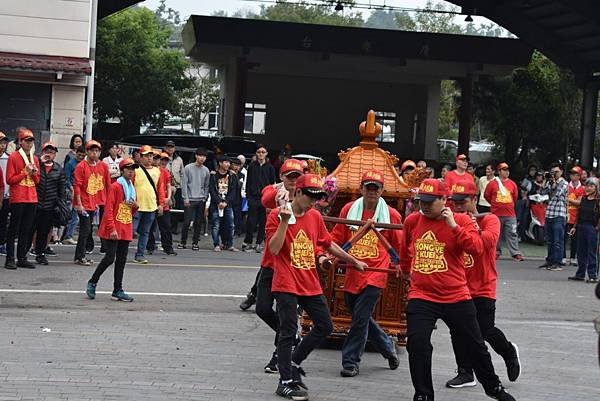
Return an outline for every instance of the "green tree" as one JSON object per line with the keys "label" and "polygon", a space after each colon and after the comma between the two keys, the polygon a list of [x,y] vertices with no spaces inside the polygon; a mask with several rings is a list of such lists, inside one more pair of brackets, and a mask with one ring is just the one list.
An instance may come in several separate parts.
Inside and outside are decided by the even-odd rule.
{"label": "green tree", "polygon": [[189,87],[189,81],[184,74],[188,64],[181,52],[168,49],[168,42],[171,32],[167,27],[163,28],[153,12],[145,8],[130,8],[100,21],[97,32],[97,42],[95,108],[97,118],[101,121],[111,118],[119,118],[126,132],[137,132],[141,123],[151,123],[160,124],[171,114],[177,114],[179,107],[179,99],[182,92]]}
{"label": "green tree", "polygon": [[392,11],[378,10],[374,10],[366,21],[364,26],[369,28],[388,29],[398,29],[398,26],[396,22],[396,14]]}
{"label": "green tree", "polygon": [[196,133],[205,123],[210,112],[214,111],[219,101],[219,81],[210,77],[209,72],[206,68],[200,65],[192,65],[186,73],[191,83],[190,87],[183,92],[180,105],[180,111],[179,115],[191,122],[193,128]]}
{"label": "green tree", "polygon": [[[354,26],[359,27],[365,25],[361,13],[357,12],[347,11],[341,12],[335,11],[332,5],[333,1],[324,1],[324,5],[317,5],[303,1],[291,3],[282,0],[275,4],[267,6],[261,4],[261,10],[254,18],[262,19],[293,22],[345,26]],[[345,10],[351,6],[352,1],[345,1],[346,6]]]}

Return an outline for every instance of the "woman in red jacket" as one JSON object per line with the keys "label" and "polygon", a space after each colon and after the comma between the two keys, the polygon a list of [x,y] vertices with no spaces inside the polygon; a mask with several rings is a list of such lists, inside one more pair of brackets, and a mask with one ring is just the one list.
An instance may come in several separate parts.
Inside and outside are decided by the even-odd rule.
{"label": "woman in red jacket", "polygon": [[105,206],[103,217],[97,234],[101,239],[106,251],[104,258],[100,262],[88,283],[86,292],[89,299],[95,299],[96,287],[100,277],[111,264],[115,263],[114,284],[112,298],[116,300],[130,302],[134,299],[122,290],[122,282],[129,244],[132,240],[132,218],[134,209],[137,209],[136,194],[132,179],[138,166],[132,158],[126,158],[120,162],[121,177],[116,182],[112,183]]}

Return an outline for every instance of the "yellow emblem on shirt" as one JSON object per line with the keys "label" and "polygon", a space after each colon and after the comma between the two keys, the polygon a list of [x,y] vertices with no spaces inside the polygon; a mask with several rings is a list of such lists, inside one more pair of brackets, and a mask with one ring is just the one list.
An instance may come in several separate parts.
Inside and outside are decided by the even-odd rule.
{"label": "yellow emblem on shirt", "polygon": [[375,233],[371,230],[370,230],[351,247],[348,253],[358,259],[366,259],[377,258],[379,255],[378,242],[378,238]]}
{"label": "yellow emblem on shirt", "polygon": [[434,233],[431,230],[424,233],[421,238],[417,239],[414,246],[414,256],[412,270],[425,274],[430,274],[447,271],[448,267],[447,262],[444,256],[445,243],[438,242]]}
{"label": "yellow emblem on shirt", "polygon": [[466,253],[465,252],[463,256],[463,260],[465,267],[465,268],[469,268],[473,267],[474,263],[474,260],[471,254]]}
{"label": "yellow emblem on shirt", "polygon": [[88,194],[93,196],[104,189],[104,183],[103,176],[99,174],[92,173],[89,178],[88,181],[86,191]]}
{"label": "yellow emblem on shirt", "polygon": [[502,191],[498,191],[496,197],[496,202],[499,203],[512,203],[513,201],[510,191],[506,191],[504,195],[503,196]]}
{"label": "yellow emblem on shirt", "polygon": [[[34,187],[36,185],[31,176],[27,175],[26,176],[26,177],[22,179],[19,183],[20,186],[30,187]],[[24,168],[21,172],[26,173],[26,171]]]}
{"label": "yellow emblem on shirt", "polygon": [[312,242],[304,231],[300,228],[290,247],[290,255],[291,265],[296,268],[305,270],[316,269],[314,247]]}
{"label": "yellow emblem on shirt", "polygon": [[122,201],[119,205],[115,219],[117,221],[118,221],[123,224],[130,224],[132,221],[132,210],[131,206],[123,202]]}

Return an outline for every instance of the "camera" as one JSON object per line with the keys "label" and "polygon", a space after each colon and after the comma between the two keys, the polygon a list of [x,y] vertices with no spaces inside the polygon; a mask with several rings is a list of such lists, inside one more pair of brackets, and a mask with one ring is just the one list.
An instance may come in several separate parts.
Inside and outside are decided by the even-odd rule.
{"label": "camera", "polygon": [[545,172],[544,176],[546,180],[550,180],[553,176],[551,172]]}

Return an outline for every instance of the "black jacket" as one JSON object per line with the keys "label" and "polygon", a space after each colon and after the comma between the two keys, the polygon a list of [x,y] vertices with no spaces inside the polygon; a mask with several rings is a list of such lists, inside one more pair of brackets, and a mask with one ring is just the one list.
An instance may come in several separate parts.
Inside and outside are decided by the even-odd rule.
{"label": "black jacket", "polygon": [[218,173],[210,174],[209,185],[209,191],[211,199],[210,205],[210,209],[213,210],[217,209],[217,205],[223,200],[227,203],[227,207],[233,207],[235,204],[237,194],[239,191],[238,187],[239,185],[239,179],[237,175],[227,172],[227,192],[224,197],[224,200],[219,193],[218,182]]}
{"label": "black jacket", "polygon": [[249,166],[247,171],[246,194],[247,199],[260,199],[263,188],[276,182],[276,174],[275,169],[271,163],[265,162],[262,166],[256,161],[252,161]]}
{"label": "black jacket", "polygon": [[54,162],[51,170],[47,173],[44,165],[40,165],[40,180],[37,186],[38,207],[46,211],[50,211],[54,209],[59,199],[66,200],[66,177],[63,169],[58,163]]}

